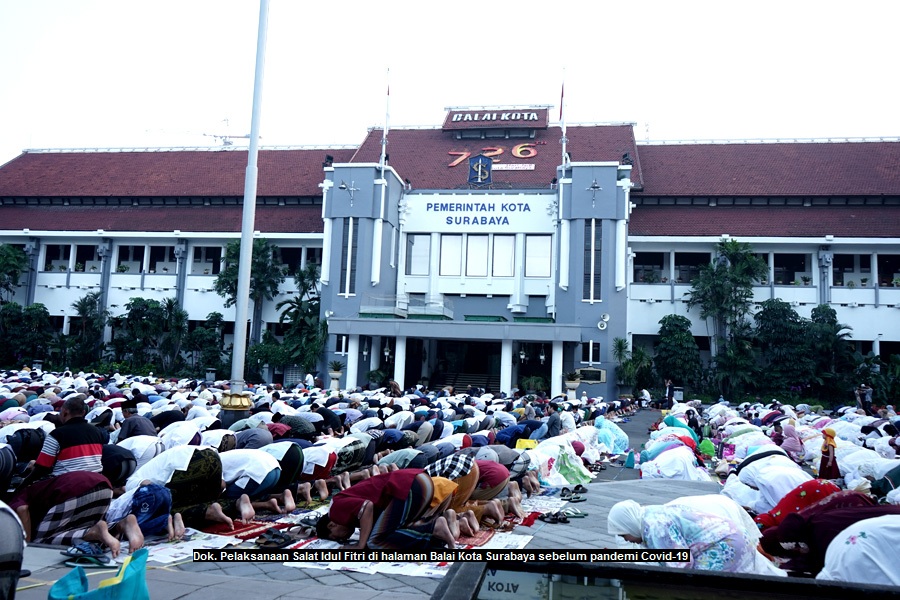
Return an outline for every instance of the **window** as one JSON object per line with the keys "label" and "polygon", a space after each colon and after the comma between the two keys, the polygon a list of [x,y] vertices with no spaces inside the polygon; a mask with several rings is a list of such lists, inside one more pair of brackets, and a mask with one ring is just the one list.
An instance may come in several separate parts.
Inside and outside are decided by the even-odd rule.
{"label": "window", "polygon": [[217,274],[220,272],[222,253],[222,247],[218,246],[208,247],[204,247],[199,246],[193,248],[193,258],[190,273],[195,275],[198,274]]}
{"label": "window", "polygon": [[308,247],[307,250],[306,265],[315,264],[321,266],[322,262],[322,255],[323,251],[321,247]]}
{"label": "window", "polygon": [[652,283],[659,282],[664,275],[664,254],[661,252],[638,252],[634,257],[633,265],[634,273],[634,281],[642,283]]}
{"label": "window", "polygon": [[177,260],[175,254],[175,250],[174,246],[149,246],[149,272],[174,274],[177,267]]}
{"label": "window", "polygon": [[486,277],[488,273],[488,243],[489,239],[487,235],[467,235],[466,275],[470,277]]}
{"label": "window", "polygon": [[591,302],[600,300],[602,231],[600,224],[596,218],[585,222],[584,243],[584,268],[583,291],[583,299]]}
{"label": "window", "polygon": [[590,341],[581,344],[582,351],[581,362],[591,364],[600,362],[600,344],[594,341]]}
{"label": "window", "polygon": [[790,284],[800,280],[803,275],[811,276],[811,274],[808,270],[808,254],[780,254],[776,253],[774,256],[774,275],[776,284]]}
{"label": "window", "polygon": [[493,240],[492,273],[493,277],[511,277],[515,275],[515,236],[509,235],[494,235]]}
{"label": "window", "polygon": [[68,268],[71,249],[71,245],[51,244],[46,246],[44,271],[66,270]]}
{"label": "window", "polygon": [[407,235],[406,254],[406,275],[419,276],[427,276],[429,273],[430,259],[430,246],[431,236],[426,234]]}
{"label": "window", "polygon": [[348,351],[349,340],[349,336],[345,335],[337,335],[336,338],[335,353],[339,355],[346,355]]}
{"label": "window", "polygon": [[462,235],[441,235],[440,263],[440,276],[461,276],[461,259],[462,239]]}
{"label": "window", "polygon": [[675,273],[676,281],[682,283],[691,283],[699,276],[700,270],[704,265],[710,264],[711,258],[710,253],[675,252]]}
{"label": "window", "polygon": [[526,235],[525,254],[525,277],[551,277],[551,271],[552,237],[548,235]]}
{"label": "window", "polygon": [[348,296],[355,294],[356,266],[357,262],[356,258],[358,238],[358,228],[354,227],[354,219],[350,217],[343,222],[341,269],[341,290],[340,294]]}

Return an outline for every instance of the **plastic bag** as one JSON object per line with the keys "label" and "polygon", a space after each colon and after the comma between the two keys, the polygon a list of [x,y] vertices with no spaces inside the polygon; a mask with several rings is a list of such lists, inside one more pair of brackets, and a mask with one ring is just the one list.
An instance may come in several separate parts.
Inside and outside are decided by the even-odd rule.
{"label": "plastic bag", "polygon": [[149,592],[145,577],[148,552],[147,548],[141,548],[126,558],[115,577],[101,581],[97,589],[89,590],[89,585],[84,569],[80,566],[73,569],[53,584],[48,595],[48,600],[150,600]]}

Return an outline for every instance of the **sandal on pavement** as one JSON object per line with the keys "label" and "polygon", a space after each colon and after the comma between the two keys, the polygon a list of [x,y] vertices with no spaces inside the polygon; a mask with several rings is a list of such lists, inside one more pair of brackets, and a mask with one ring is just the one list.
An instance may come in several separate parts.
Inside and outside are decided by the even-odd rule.
{"label": "sandal on pavement", "polygon": [[283,548],[297,540],[276,529],[272,528],[265,532],[258,538],[255,541],[256,544],[265,549],[278,549]]}
{"label": "sandal on pavement", "polygon": [[569,508],[562,511],[562,514],[566,515],[569,519],[574,518],[583,518],[588,516],[588,514],[581,511],[576,508]]}
{"label": "sandal on pavement", "polygon": [[555,513],[544,513],[538,517],[538,520],[551,524],[555,524],[559,522],[559,516]]}
{"label": "sandal on pavement", "polygon": [[576,494],[577,495],[572,495],[568,500],[573,503],[582,502],[586,501],[586,498],[584,496]]}
{"label": "sandal on pavement", "polygon": [[563,487],[560,493],[560,498],[564,500],[565,500],[571,497],[573,493],[568,487]]}
{"label": "sandal on pavement", "polygon": [[115,566],[110,564],[110,559],[105,556],[101,557],[83,556],[82,556],[65,561],[65,565],[69,567],[96,568],[118,568]]}
{"label": "sandal on pavement", "polygon": [[88,542],[82,542],[70,547],[65,551],[60,552],[62,555],[74,558],[86,557],[99,558],[103,557],[107,559],[106,562],[109,562],[104,546],[98,543]]}
{"label": "sandal on pavement", "polygon": [[579,484],[573,490],[574,494],[584,494],[588,492],[587,488],[583,485]]}

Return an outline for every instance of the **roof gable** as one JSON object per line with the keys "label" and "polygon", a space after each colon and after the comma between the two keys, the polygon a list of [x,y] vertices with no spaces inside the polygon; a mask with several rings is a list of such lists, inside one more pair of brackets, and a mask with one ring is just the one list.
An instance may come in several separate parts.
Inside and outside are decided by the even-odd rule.
{"label": "roof gable", "polygon": [[[557,176],[556,167],[561,164],[560,127],[551,127],[545,130],[535,130],[533,139],[457,139],[453,133],[435,129],[389,129],[387,150],[390,164],[401,177],[409,179],[413,187],[419,189],[467,189],[467,156],[476,156],[483,152],[493,157],[494,170],[492,176],[494,189],[512,189],[549,188],[551,180]],[[568,150],[575,161],[621,161],[624,154],[636,155],[636,148],[632,127],[628,125],[574,127],[567,128]],[[380,160],[382,129],[372,129],[351,161],[358,163],[375,163]],[[635,168],[632,176],[639,186],[640,170]]]}

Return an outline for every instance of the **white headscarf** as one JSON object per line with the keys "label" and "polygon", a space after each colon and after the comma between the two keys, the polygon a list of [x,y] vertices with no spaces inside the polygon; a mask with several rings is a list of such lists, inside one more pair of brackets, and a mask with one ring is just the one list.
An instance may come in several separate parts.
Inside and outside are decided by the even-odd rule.
{"label": "white headscarf", "polygon": [[900,573],[889,565],[896,564],[896,541],[900,535],[900,515],[885,515],[855,523],[839,533],[829,545],[825,557],[825,565],[816,579],[891,586],[900,586]]}
{"label": "white headscarf", "polygon": [[611,508],[607,518],[608,532],[612,535],[621,535],[628,534],[639,538],[643,538],[643,522],[644,508],[633,500],[625,500],[616,504]]}

